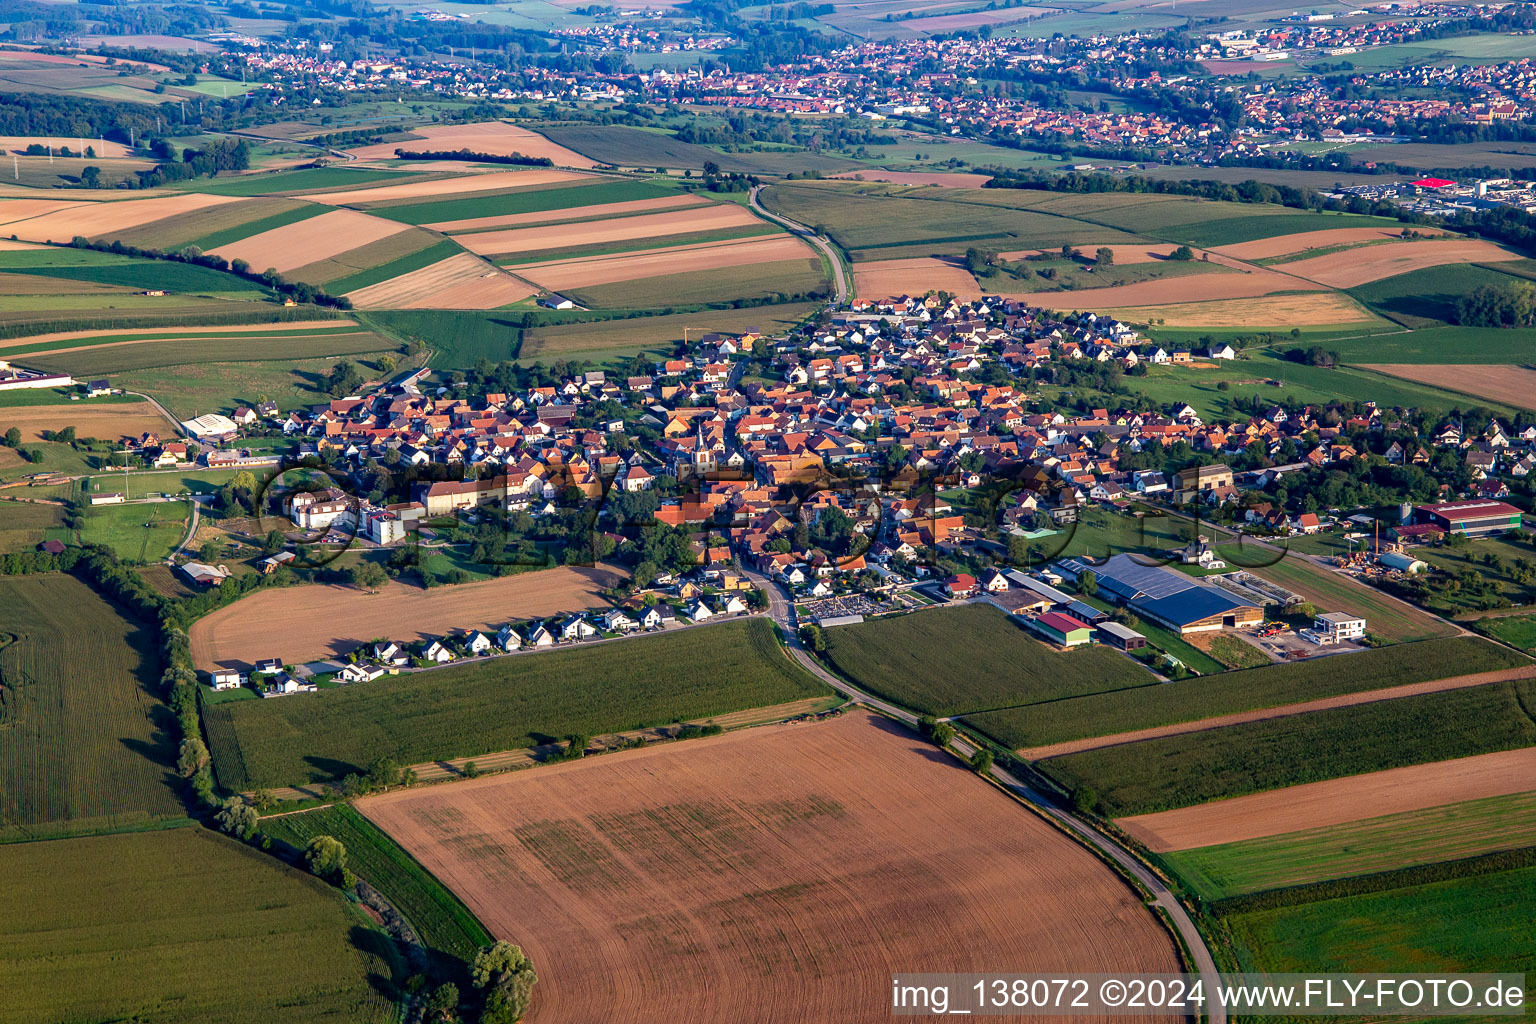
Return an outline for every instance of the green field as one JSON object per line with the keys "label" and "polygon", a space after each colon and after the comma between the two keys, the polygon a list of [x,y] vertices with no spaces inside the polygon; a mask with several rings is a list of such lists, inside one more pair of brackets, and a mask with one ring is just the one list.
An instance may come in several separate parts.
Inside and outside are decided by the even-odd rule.
{"label": "green field", "polygon": [[755,619],[571,651],[519,656],[404,675],[335,691],[273,700],[240,702],[211,708],[205,719],[219,782],[230,790],[329,781],[363,770],[375,757],[385,755],[407,764],[537,745],[575,732],[592,735],[706,717],[825,692],[823,686],[784,656],[769,622]]}
{"label": "green field", "polygon": [[132,563],[146,564],[164,560],[185,536],[189,511],[187,503],[182,500],[144,504],[105,505],[89,508],[84,513],[84,523],[79,532],[82,543],[98,544],[112,549],[120,559]]}
{"label": "green field", "polygon": [[48,531],[62,528],[64,510],[62,506],[7,501],[0,503],[0,554],[13,552],[30,551],[47,538]]}
{"label": "green field", "polygon": [[755,224],[682,235],[655,236],[596,245],[581,245],[554,249],[522,250],[514,254],[498,257],[494,261],[500,266],[511,268],[551,260],[603,255],[611,255],[647,250],[689,247],[710,242],[750,238],[761,238],[784,233],[778,226],[765,221]]}
{"label": "green field", "polygon": [[1457,300],[1482,285],[1503,286],[1511,284],[1512,276],[1494,269],[1497,264],[1486,265],[1454,264],[1423,269],[1383,279],[1350,289],[1348,293],[1366,306],[1411,328],[1432,327],[1455,322]]}
{"label": "green field", "polygon": [[158,1024],[311,1024],[318,1021],[379,1024],[395,1021],[390,942],[331,887],[272,858],[201,828],[182,828],[166,831],[89,837],[0,847],[0,869],[7,881],[6,911],[0,918],[0,1023],[140,1021]]}
{"label": "green field", "polygon": [[[225,361],[292,361],[380,352],[398,348],[394,342],[371,332],[354,328],[333,332],[325,328],[311,331],[210,334],[202,337],[192,334],[159,337],[133,344],[29,355],[24,359],[25,365],[83,376]],[[52,349],[72,343],[66,341],[42,343]],[[109,344],[94,338],[73,344]]]}
{"label": "green field", "polygon": [[1468,857],[1494,851],[1536,845],[1536,792],[1486,798],[1263,838],[1161,854],[1162,859],[1201,895],[1210,899]]}
{"label": "green field", "polygon": [[770,335],[781,332],[803,320],[818,307],[814,303],[791,303],[736,310],[721,310],[531,328],[525,330],[519,357],[525,362],[575,358],[597,360],[622,358],[645,351],[670,351],[673,344],[684,339],[684,327],[737,334],[753,328]]}
{"label": "green field", "polygon": [[538,131],[554,141],[602,163],[649,169],[657,167],[699,169],[707,162],[716,162],[723,170],[782,174],[789,171],[814,170],[831,172],[862,167],[857,161],[831,155],[801,151],[724,153],[708,147],[679,141],[668,132],[642,129],[621,125],[553,124],[536,126]]}
{"label": "green field", "polygon": [[371,215],[409,224],[426,224],[486,217],[549,212],[553,214],[571,208],[657,198],[676,194],[676,189],[651,181],[603,181],[592,184],[577,183],[559,187],[543,187],[487,195],[483,194],[445,198],[435,201],[370,207],[368,211]]}
{"label": "green field", "polygon": [[313,836],[329,835],[341,841],[348,851],[348,866],[376,889],[412,924],[429,950],[443,958],[462,963],[457,972],[461,974],[479,949],[492,943],[491,937],[463,904],[393,840],[350,806],[334,805],[303,812],[263,818],[259,827],[264,834],[301,850]]}
{"label": "green field", "polygon": [[426,267],[456,255],[464,251],[456,242],[445,239],[427,247],[351,275],[326,281],[325,286],[328,292],[339,295],[385,281]]}
{"label": "green field", "polygon": [[1479,620],[1475,627],[1481,632],[1529,652],[1536,652],[1536,616],[1518,616],[1492,617]]}
{"label": "green field", "polygon": [[[330,400],[324,386],[325,377],[337,360],[334,356],[299,360],[276,360],[264,362],[189,362],[114,374],[114,385],[153,396],[181,420],[212,411],[231,412],[239,405],[251,405],[263,399],[275,402],[283,411]],[[394,345],[380,344],[379,350],[392,350]],[[353,354],[348,357],[357,362],[359,355]]]}
{"label": "green field", "polygon": [[392,310],[360,313],[361,320],[386,334],[420,342],[432,348],[431,365],[439,369],[470,368],[482,357],[493,364],[518,358],[522,335],[515,318],[505,313],[460,311]]}
{"label": "green field", "polygon": [[85,250],[22,250],[0,253],[0,271],[22,275],[56,278],[139,289],[207,293],[252,292],[265,293],[266,289],[260,284],[232,274],[190,264],[92,252],[90,260],[81,260],[75,255]]}
{"label": "green field", "polygon": [[326,190],[350,187],[365,187],[409,176],[406,172],[373,170],[359,168],[327,167],[209,179],[198,179],[176,186],[184,190],[230,196],[257,196],[275,193]]}
{"label": "green field", "polygon": [[1523,972],[1527,979],[1527,1004],[1536,970],[1536,902],[1530,895],[1536,888],[1536,868],[1526,868],[1285,907],[1237,914],[1225,918],[1242,970],[1278,972]]}
{"label": "green field", "polygon": [[1530,663],[1515,652],[1474,637],[1451,637],[1176,681],[1163,686],[1083,696],[1024,711],[997,711],[968,717],[967,722],[1011,748],[1030,747],[1204,719],[1209,717],[1467,674],[1508,668]]}
{"label": "green field", "polygon": [[[1536,681],[1527,679],[1325,710],[1103,748],[1039,762],[1051,774],[1069,787],[1085,782],[1095,789],[1116,816],[1148,813],[1289,786],[1410,765],[1536,745],[1536,723],[1525,709],[1536,702]],[[1228,680],[1248,673],[1231,673],[1216,679]]]}
{"label": "green field", "polygon": [[598,286],[567,289],[564,293],[586,308],[652,308],[669,306],[728,302],[738,299],[776,299],[786,301],[818,293],[830,293],[831,289],[822,260],[818,259],[795,259],[650,277]]}
{"label": "green field", "polygon": [[0,757],[0,841],[102,829],[133,827],[184,813],[172,767],[176,757],[171,712],[157,699],[159,668],[152,629],[125,619],[76,579],[59,574],[0,579]]}
{"label": "green field", "polygon": [[826,660],[855,684],[918,711],[945,717],[982,709],[1036,704],[1084,694],[1151,685],[1155,679],[1138,665],[1109,648],[1095,646],[1059,652],[1030,636],[1004,612],[990,605],[974,604],[899,615],[826,630]]}

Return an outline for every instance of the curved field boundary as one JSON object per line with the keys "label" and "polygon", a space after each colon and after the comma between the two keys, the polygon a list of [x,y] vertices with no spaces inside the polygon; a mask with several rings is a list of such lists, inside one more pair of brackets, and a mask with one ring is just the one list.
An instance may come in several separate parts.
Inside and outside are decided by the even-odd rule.
{"label": "curved field boundary", "polygon": [[563,167],[596,168],[596,162],[531,130],[500,121],[470,124],[429,126],[411,129],[414,140],[381,143],[347,150],[352,157],[365,160],[394,158],[396,149],[447,151],[466,149],[474,152],[508,156],[518,153],[531,157],[544,157]]}
{"label": "curved field boundary", "polygon": [[1295,786],[1178,809],[1117,819],[1119,827],[1154,851],[1165,852],[1267,837],[1310,828],[1344,824],[1401,812],[1416,811],[1472,799],[1528,792],[1536,782],[1536,746],[1411,766]]}
{"label": "curved field boundary", "polygon": [[1456,238],[1404,242],[1342,251],[1283,264],[1284,273],[1336,288],[1349,288],[1423,269],[1450,264],[1517,261],[1524,257],[1509,249],[1486,240]]}
{"label": "curved field boundary", "polygon": [[882,1020],[890,1014],[889,974],[913,964],[942,964],[947,971],[989,970],[997,963],[1027,963],[1040,970],[1177,971],[1181,962],[1167,932],[1133,889],[1088,850],[898,725],[864,711],[820,722],[758,728],[361,800],[356,807],[456,893],[493,934],[522,944],[540,971],[528,1023],[599,1020],[665,1024]]}
{"label": "curved field boundary", "polygon": [[1170,725],[1082,739],[1018,750],[1019,755],[1031,760],[1039,760],[1151,739],[1205,731],[1245,723],[1292,716],[1309,712],[1394,699],[1422,694],[1466,688],[1519,679],[1536,678],[1536,666],[1486,672],[1360,692],[1286,705],[1212,717]]}

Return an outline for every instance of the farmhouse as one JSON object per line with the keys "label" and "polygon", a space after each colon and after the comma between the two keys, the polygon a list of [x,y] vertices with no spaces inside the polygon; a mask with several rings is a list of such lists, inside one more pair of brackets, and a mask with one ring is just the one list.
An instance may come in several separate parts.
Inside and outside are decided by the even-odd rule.
{"label": "farmhouse", "polygon": [[191,582],[201,586],[217,586],[233,574],[224,566],[212,566],[196,562],[189,562],[180,567],[181,571],[186,575]]}
{"label": "farmhouse", "polygon": [[1183,634],[1254,625],[1263,621],[1262,608],[1215,586],[1198,582],[1181,573],[1158,566],[1144,564],[1132,555],[1121,553],[1111,557],[1102,565],[1094,565],[1075,559],[1062,560],[1057,567],[1074,578],[1089,570],[1097,574],[1099,594],[1131,608],[1144,617]]}

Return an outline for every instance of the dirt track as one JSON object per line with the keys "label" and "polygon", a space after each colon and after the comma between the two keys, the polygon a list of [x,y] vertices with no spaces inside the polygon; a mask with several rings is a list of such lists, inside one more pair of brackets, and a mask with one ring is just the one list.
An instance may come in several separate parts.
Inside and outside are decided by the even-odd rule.
{"label": "dirt track", "polygon": [[873,1024],[890,1020],[891,971],[1057,970],[1150,972],[1180,969],[1169,936],[1132,890],[1091,854],[944,755],[881,717],[852,712],[824,723],[764,727],[488,778],[367,798],[356,805],[459,895],[493,934],[522,944],[540,973],[528,1024],[576,1021],[683,1024],[818,1022]]}
{"label": "dirt track", "polygon": [[922,257],[916,258],[859,263],[854,265],[854,288],[856,297],[874,299],[910,295],[920,296],[933,289],[948,291],[963,299],[980,297],[981,289],[974,277],[963,267],[941,259]]}
{"label": "dirt track", "polygon": [[1516,750],[1406,767],[1297,786],[1180,809],[1118,819],[1116,824],[1156,852],[1208,846],[1357,821],[1486,797],[1532,791],[1536,786],[1536,746]]}
{"label": "dirt track", "polygon": [[20,428],[25,440],[42,440],[41,431],[74,426],[79,439],[91,437],[116,443],[125,437],[136,437],[146,432],[175,437],[177,427],[157,412],[150,402],[128,402],[96,404],[83,401],[78,403],[26,406],[0,407],[0,434],[12,427]]}
{"label": "dirt track", "polygon": [[591,568],[563,567],[426,590],[392,581],[374,595],[345,586],[316,585],[264,590],[217,610],[194,624],[189,634],[195,666],[204,672],[221,666],[248,667],[260,658],[278,656],[290,663],[345,653],[380,636],[403,642],[439,636],[455,630],[498,627],[507,622],[605,606],[598,592],[623,577],[607,567]]}
{"label": "dirt track", "polygon": [[1366,364],[1365,368],[1393,376],[1446,388],[1467,394],[1526,409],[1536,408],[1536,371],[1522,366],[1503,364]]}
{"label": "dirt track", "polygon": [[1442,691],[1459,689],[1536,676],[1536,668],[1525,667],[1472,674],[1348,694],[1322,699],[1200,719],[1188,722],[1097,737],[1093,737],[1019,750],[1020,755],[1032,761],[1167,736],[1179,735],[1310,712]]}

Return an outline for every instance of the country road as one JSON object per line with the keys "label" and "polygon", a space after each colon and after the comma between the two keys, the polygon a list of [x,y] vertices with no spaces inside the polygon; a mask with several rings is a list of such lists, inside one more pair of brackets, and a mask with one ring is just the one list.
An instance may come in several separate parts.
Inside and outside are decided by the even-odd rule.
{"label": "country road", "polygon": [[809,227],[771,212],[759,203],[759,193],[764,186],[759,185],[753,187],[749,193],[748,200],[751,208],[758,214],[783,226],[812,244],[829,260],[833,273],[835,292],[835,300],[839,305],[848,302],[851,297],[851,269],[844,264],[836,247],[827,239],[817,234]]}
{"label": "country road", "polygon": [[[1153,895],[1152,904],[1164,910],[1193,958],[1208,993],[1215,993],[1220,982],[1217,967],[1204,939],[1181,903],[1162,880],[1120,844],[1057,803],[1053,797],[1029,785],[996,764],[988,774],[995,781],[1115,861]],[[851,701],[862,703],[916,728],[918,715],[867,693],[823,668],[821,664],[801,645],[793,619],[793,605],[779,584],[763,575],[744,568],[743,572],[769,596],[769,614],[782,627],[791,656],[809,671]],[[1209,999],[1204,1011],[1209,1024],[1227,1024],[1226,1009]],[[955,752],[967,760],[977,748],[961,734],[951,743]],[[1011,969],[1027,971],[1029,965],[1018,965]]]}

